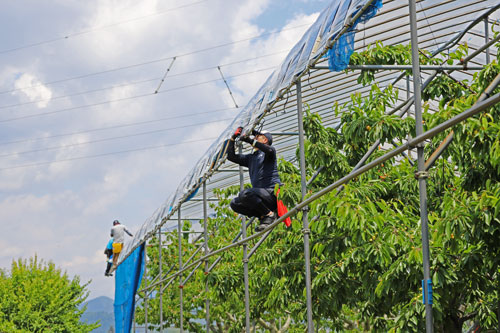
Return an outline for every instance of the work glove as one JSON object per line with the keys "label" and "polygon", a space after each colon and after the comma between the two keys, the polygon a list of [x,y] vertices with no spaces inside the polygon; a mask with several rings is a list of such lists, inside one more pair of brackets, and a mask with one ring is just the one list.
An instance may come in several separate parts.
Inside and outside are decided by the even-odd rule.
{"label": "work glove", "polygon": [[243,128],[244,127],[238,127],[234,133],[231,138],[232,138],[233,141],[238,137],[241,135]]}

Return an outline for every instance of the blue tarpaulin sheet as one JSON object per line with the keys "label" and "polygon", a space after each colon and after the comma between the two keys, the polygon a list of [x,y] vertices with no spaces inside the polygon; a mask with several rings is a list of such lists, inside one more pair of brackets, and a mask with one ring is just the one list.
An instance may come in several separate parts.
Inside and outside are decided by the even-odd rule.
{"label": "blue tarpaulin sheet", "polygon": [[132,322],[134,316],[135,300],[136,293],[140,285],[144,269],[144,243],[129,256],[120,264],[115,272],[115,295],[114,304],[115,326],[115,333],[130,333]]}
{"label": "blue tarpaulin sheet", "polygon": [[[360,23],[364,23],[373,17],[382,6],[382,0],[375,0],[370,5],[348,30],[347,32],[342,35],[327,53],[329,68],[332,71],[341,71],[347,68],[351,56],[354,50],[354,34],[356,26]],[[345,5],[345,11],[347,11],[347,7]],[[344,13],[343,17],[345,17]]]}

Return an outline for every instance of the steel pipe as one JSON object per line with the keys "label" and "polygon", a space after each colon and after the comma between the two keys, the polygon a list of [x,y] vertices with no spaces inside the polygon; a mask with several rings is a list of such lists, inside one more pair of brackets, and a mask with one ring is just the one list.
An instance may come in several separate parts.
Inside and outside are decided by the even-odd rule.
{"label": "steel pipe", "polygon": [[[349,65],[346,69],[355,70],[412,70],[412,65]],[[458,65],[454,66],[434,65],[422,65],[419,70],[435,70],[439,71],[458,70],[480,70],[484,68],[481,66],[476,66]],[[329,66],[316,66],[312,69],[323,70],[329,70]]]}
{"label": "steel pipe", "polygon": [[[417,177],[419,185],[420,208],[420,212],[422,243],[423,267],[424,271],[423,289],[426,317],[426,333],[433,333],[432,298],[430,298],[432,294],[432,281],[430,277],[430,259],[429,246],[428,223],[427,200],[427,188],[425,170],[424,143],[417,144],[418,168]],[[418,43],[418,33],[416,14],[416,7],[415,0],[409,0],[410,24],[412,64],[412,71],[414,87],[414,98],[416,130],[417,137],[423,133],[423,122],[421,106],[421,92],[420,69]]]}
{"label": "steel pipe", "polygon": [[[308,332],[314,332],[314,326],[312,312],[312,301],[311,280],[310,255],[309,234],[310,234],[308,218],[308,207],[306,206],[302,211],[304,246],[305,268],[306,299],[307,309],[307,324]],[[304,134],[303,119],[302,96],[301,81],[296,81],[297,101],[298,124],[299,132],[299,155],[301,179],[301,191],[302,199],[303,201],[307,193],[306,182],[306,170],[304,146]]]}
{"label": "steel pipe", "polygon": [[[207,204],[206,181],[203,181],[203,204],[204,226],[204,244],[205,254],[209,253],[208,246],[208,219]],[[206,319],[205,317],[206,323],[206,332],[209,333],[210,331],[210,306],[209,293],[209,289],[208,278],[205,284],[205,303]],[[208,259],[204,261],[204,271],[205,275],[208,275],[208,271],[209,265]]]}
{"label": "steel pipe", "polygon": [[183,270],[182,249],[182,244],[181,233],[182,229],[181,222],[181,208],[180,205],[177,211],[178,215],[178,239],[179,271],[179,293],[180,311],[180,315],[179,313],[180,319],[179,324],[180,332],[183,333],[183,295],[182,274]]}

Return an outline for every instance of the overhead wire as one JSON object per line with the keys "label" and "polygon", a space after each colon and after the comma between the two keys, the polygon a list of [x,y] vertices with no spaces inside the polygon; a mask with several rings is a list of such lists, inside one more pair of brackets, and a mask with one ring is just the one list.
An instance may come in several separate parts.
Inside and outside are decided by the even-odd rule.
{"label": "overhead wire", "polygon": [[205,114],[211,114],[215,112],[220,112],[224,111],[235,110],[234,106],[228,108],[216,109],[212,110],[189,114],[185,114],[174,116],[150,120],[110,126],[80,131],[67,133],[57,134],[48,136],[38,137],[12,141],[0,142],[0,145],[14,144],[33,141],[37,141],[55,138],[67,136],[71,136],[75,135],[107,130],[127,127],[136,126],[145,124],[154,123],[181,118],[193,117]]}
{"label": "overhead wire", "polygon": [[[42,102],[65,98],[77,96],[92,93],[113,89],[131,86],[156,81],[162,79],[159,77],[154,78],[136,81],[95,89],[63,95],[54,97],[35,100],[27,102],[13,104],[0,106],[0,109],[5,109],[10,108]],[[250,61],[264,58],[269,57],[283,53],[288,52],[287,50],[280,51],[268,54],[227,63],[222,65],[206,67],[194,70],[169,75],[169,78],[182,76],[197,73],[214,69],[218,67],[225,67]]]}
{"label": "overhead wire", "polygon": [[171,59],[175,57],[177,58],[195,54],[240,43],[248,41],[270,35],[276,34],[281,32],[300,28],[306,26],[310,26],[310,22],[309,24],[303,24],[296,26],[265,33],[236,41],[230,42],[225,43],[214,46],[188,52],[185,53],[149,61],[120,67],[115,68],[86,74],[69,78],[56,80],[47,82],[43,82],[30,86],[23,87],[4,91],[0,91],[0,95],[28,89],[60,83],[89,77],[132,68],[146,65],[154,63],[160,62]]}
{"label": "overhead wire", "polygon": [[71,158],[42,162],[20,165],[8,167],[0,168],[0,171],[10,170],[15,169],[38,166],[47,165],[64,162],[95,158],[114,155],[140,151],[144,151],[162,148],[186,144],[213,140],[217,137],[209,137],[211,138],[206,138],[182,142],[178,143],[174,143],[152,146],[119,151],[112,152],[92,155]]}
{"label": "overhead wire", "polygon": [[[216,82],[222,80],[219,78],[210,80],[177,87],[172,88],[160,91],[157,94],[153,92],[125,97],[120,98],[111,100],[79,106],[57,110],[34,114],[27,115],[4,119],[0,119],[0,123],[5,123],[25,119],[38,117],[50,115],[84,108],[98,106],[108,104],[115,102],[121,102],[146,97],[178,90],[192,87],[206,84]],[[256,73],[265,71],[275,69],[275,67],[270,67],[261,69],[244,73],[242,73],[228,77],[229,78],[233,78]]]}
{"label": "overhead wire", "polygon": [[78,36],[94,32],[116,26],[132,22],[154,16],[162,15],[169,12],[181,9],[199,4],[209,0],[201,0],[199,1],[183,5],[176,7],[170,8],[165,10],[134,18],[122,21],[117,22],[99,27],[70,34],[67,34],[61,37],[54,38],[34,43],[5,50],[1,50],[0,54],[8,53],[41,45],[51,43],[62,40],[66,40],[72,37]]}
{"label": "overhead wire", "polygon": [[25,151],[9,153],[0,155],[0,158],[21,155],[31,153],[35,153],[43,151],[55,150],[60,149],[91,144],[96,143],[134,137],[152,134],[165,132],[197,126],[208,124],[218,123],[222,122],[226,122],[234,119],[234,117],[230,118],[222,119],[210,121],[206,121],[202,123],[191,124],[187,125],[149,131],[130,134],[112,137],[92,140],[63,145],[48,147]]}

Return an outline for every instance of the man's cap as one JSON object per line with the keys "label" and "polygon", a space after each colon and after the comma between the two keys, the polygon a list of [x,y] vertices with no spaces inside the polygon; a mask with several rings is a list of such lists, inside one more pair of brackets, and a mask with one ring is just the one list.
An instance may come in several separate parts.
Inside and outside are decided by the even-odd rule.
{"label": "man's cap", "polygon": [[116,225],[121,223],[117,220],[114,220],[113,223],[113,225]]}
{"label": "man's cap", "polygon": [[255,136],[260,135],[262,135],[266,137],[268,141],[268,145],[272,145],[273,138],[272,137],[271,133],[267,131],[262,131],[260,132],[256,132]]}

